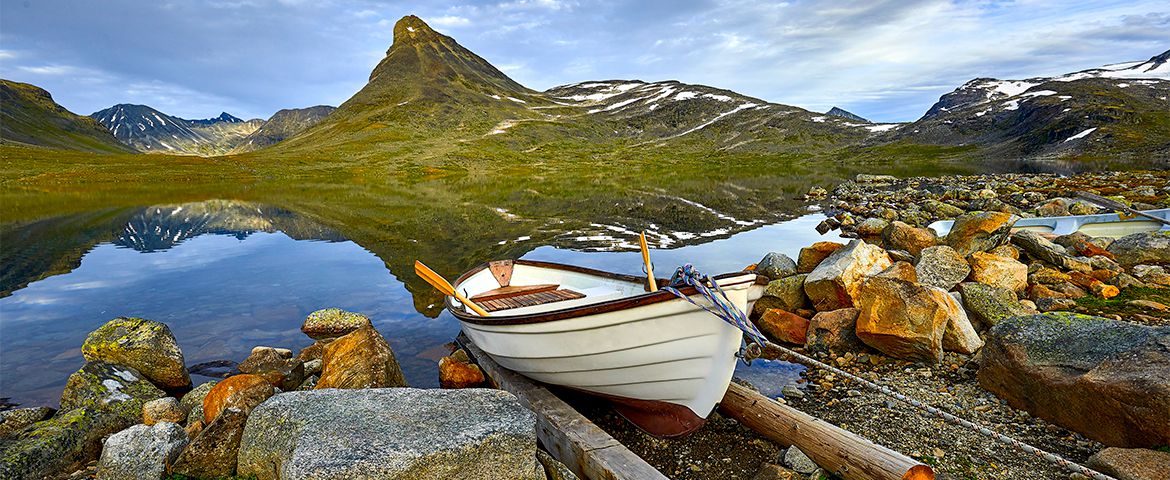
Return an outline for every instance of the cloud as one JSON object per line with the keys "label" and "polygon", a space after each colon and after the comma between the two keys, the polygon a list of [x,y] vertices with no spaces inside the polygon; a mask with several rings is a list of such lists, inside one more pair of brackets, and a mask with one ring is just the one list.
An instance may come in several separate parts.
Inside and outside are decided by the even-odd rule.
{"label": "cloud", "polygon": [[427,19],[428,24],[434,27],[462,27],[471,25],[472,22],[467,18],[450,15],[446,15]]}

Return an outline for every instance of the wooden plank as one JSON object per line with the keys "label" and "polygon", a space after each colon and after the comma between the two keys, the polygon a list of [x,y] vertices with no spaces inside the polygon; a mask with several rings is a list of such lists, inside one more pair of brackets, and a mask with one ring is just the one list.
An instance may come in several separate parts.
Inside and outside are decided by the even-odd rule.
{"label": "wooden plank", "polygon": [[762,435],[784,446],[795,445],[818,465],[846,480],[919,480],[930,480],[934,478],[934,472],[930,467],[890,449],[766,397],[746,387],[732,383],[720,404],[720,411]]}
{"label": "wooden plank", "polygon": [[552,456],[563,463],[582,479],[597,480],[667,480],[665,476],[548,390],[523,376],[500,366],[461,333],[456,340],[478,364],[496,387],[510,392],[517,396],[522,404],[536,413],[537,436]]}
{"label": "wooden plank", "polygon": [[491,300],[501,298],[506,298],[533,293],[551,291],[556,290],[560,286],[557,284],[539,284],[537,285],[511,286],[501,287],[478,294],[470,297],[473,301],[486,300]]}
{"label": "wooden plank", "polygon": [[[547,304],[561,301],[586,297],[586,295],[581,293],[566,289],[558,289],[560,290],[533,292],[506,297],[498,296],[485,300],[473,297],[483,308],[490,312],[502,310]],[[551,286],[555,288],[556,284]]]}

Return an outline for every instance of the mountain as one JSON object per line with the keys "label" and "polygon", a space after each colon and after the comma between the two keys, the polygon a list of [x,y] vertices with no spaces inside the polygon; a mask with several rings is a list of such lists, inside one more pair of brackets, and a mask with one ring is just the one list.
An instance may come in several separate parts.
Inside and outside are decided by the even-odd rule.
{"label": "mountain", "polygon": [[827,115],[834,116],[844,118],[848,120],[859,121],[859,122],[870,123],[870,121],[860,116],[835,106],[825,113]]}
{"label": "mountain", "polygon": [[0,143],[12,143],[104,153],[127,153],[135,151],[130,147],[120,142],[98,123],[92,119],[74,114],[55,102],[49,92],[30,84],[0,79]]}
{"label": "mountain", "polygon": [[236,147],[229,153],[243,153],[258,150],[273,145],[293,136],[315,125],[336,109],[336,107],[320,105],[301,109],[284,109],[277,112],[271,117],[258,129],[238,142]]}
{"label": "mountain", "polygon": [[977,78],[944,95],[916,122],[891,134],[893,138],[923,143],[980,146],[981,155],[1009,158],[1042,158],[1073,155],[1105,158],[1166,161],[1170,156],[1170,110],[1167,98],[1170,94],[1170,50],[1145,61],[1123,63],[1051,77],[1039,77],[1020,80]]}
{"label": "mountain", "polygon": [[244,121],[225,112],[218,117],[202,120],[189,120],[171,116],[145,105],[119,104],[89,115],[108,129],[119,140],[145,153],[160,153],[184,155],[219,155],[227,153],[245,137],[255,131],[264,123],[260,120]]}

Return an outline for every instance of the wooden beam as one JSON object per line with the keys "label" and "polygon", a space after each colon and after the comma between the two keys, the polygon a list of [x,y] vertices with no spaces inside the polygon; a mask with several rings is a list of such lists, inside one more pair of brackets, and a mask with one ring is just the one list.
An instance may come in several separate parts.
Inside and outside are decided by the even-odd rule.
{"label": "wooden beam", "polygon": [[933,480],[934,474],[930,467],[892,450],[788,406],[781,404],[746,387],[732,383],[720,404],[720,411],[773,441],[785,446],[795,445],[811,459],[823,468],[846,480]]}
{"label": "wooden beam", "polygon": [[515,394],[523,405],[535,412],[537,436],[552,456],[567,466],[582,479],[597,480],[667,480],[665,476],[548,390],[523,376],[500,366],[461,333],[457,341],[478,364],[496,387]]}

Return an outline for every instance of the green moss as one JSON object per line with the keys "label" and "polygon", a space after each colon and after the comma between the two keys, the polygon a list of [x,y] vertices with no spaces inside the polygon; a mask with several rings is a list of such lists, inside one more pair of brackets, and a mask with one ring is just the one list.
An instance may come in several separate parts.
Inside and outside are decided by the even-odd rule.
{"label": "green moss", "polygon": [[1092,295],[1079,298],[1075,301],[1080,306],[1100,314],[1115,314],[1120,315],[1124,318],[1135,313],[1165,317],[1167,313],[1154,311],[1146,308],[1129,305],[1128,302],[1135,300],[1149,300],[1170,306],[1170,289],[1162,289],[1143,287],[1131,287],[1122,290],[1116,297],[1107,299]]}

